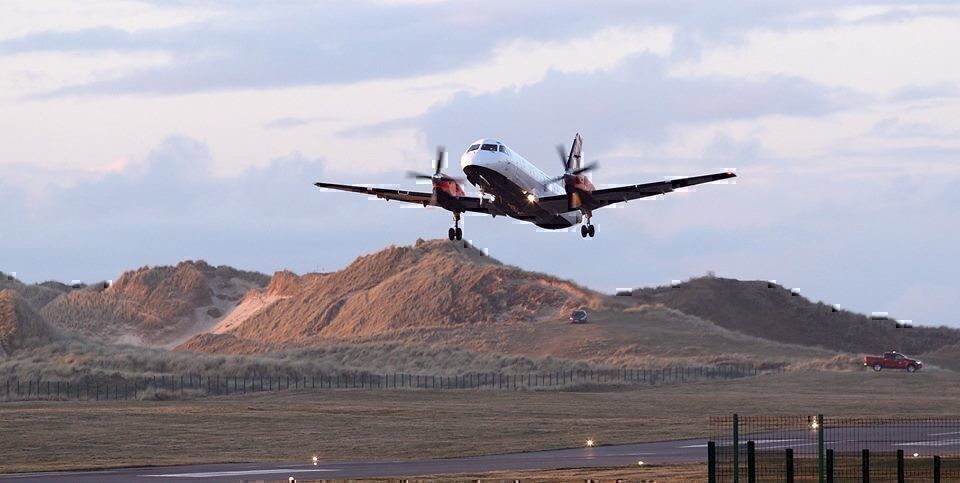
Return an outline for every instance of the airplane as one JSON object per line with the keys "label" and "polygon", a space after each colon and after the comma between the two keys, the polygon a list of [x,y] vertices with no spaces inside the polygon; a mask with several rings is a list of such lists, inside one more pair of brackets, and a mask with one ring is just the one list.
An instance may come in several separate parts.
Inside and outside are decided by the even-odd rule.
{"label": "airplane", "polygon": [[578,132],[568,153],[562,145],[557,147],[565,171],[560,176],[549,176],[500,141],[489,138],[482,138],[471,144],[461,158],[461,168],[468,181],[480,191],[480,197],[466,196],[462,186],[463,179],[450,176],[442,172],[447,155],[441,146],[438,150],[433,175],[408,172],[408,177],[431,180],[432,192],[421,192],[319,182],[314,185],[320,188],[370,194],[380,198],[443,208],[453,213],[454,226],[448,229],[448,239],[462,240],[461,213],[472,212],[508,217],[529,222],[544,229],[565,229],[581,223],[580,231],[583,238],[595,237],[596,229],[592,222],[593,212],[600,208],[621,202],[669,193],[679,188],[737,177],[733,171],[663,181],[601,189],[597,189],[584,174],[597,168],[598,162],[582,165],[582,138]]}

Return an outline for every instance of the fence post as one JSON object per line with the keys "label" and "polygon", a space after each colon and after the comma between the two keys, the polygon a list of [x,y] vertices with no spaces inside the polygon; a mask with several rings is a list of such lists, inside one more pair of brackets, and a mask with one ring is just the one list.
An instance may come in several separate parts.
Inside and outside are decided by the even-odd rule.
{"label": "fence post", "polygon": [[748,483],[756,483],[756,471],[755,448],[755,442],[751,440],[747,442],[748,470]]}
{"label": "fence post", "polygon": [[933,483],[941,483],[941,460],[940,456],[933,456]]}
{"label": "fence post", "polygon": [[862,483],[869,483],[870,479],[869,449],[862,449]]}
{"label": "fence post", "polygon": [[831,449],[826,449],[826,483],[834,483],[834,451]]}
{"label": "fence post", "polygon": [[733,450],[733,471],[734,483],[739,483],[739,419],[738,414],[734,413],[733,416],[733,432],[732,436]]}
{"label": "fence post", "polygon": [[708,457],[708,483],[717,483],[716,458],[716,445],[714,441],[710,441],[707,443]]}
{"label": "fence post", "polygon": [[822,414],[818,414],[816,419],[817,423],[818,447],[818,474],[820,483],[825,483],[826,481],[825,455],[824,432],[824,419]]}
{"label": "fence post", "polygon": [[904,483],[905,478],[904,477],[904,450],[898,449],[896,454],[897,458],[897,479],[898,483]]}
{"label": "fence post", "polygon": [[794,483],[794,458],[793,449],[787,448],[785,451],[785,463],[786,483]]}

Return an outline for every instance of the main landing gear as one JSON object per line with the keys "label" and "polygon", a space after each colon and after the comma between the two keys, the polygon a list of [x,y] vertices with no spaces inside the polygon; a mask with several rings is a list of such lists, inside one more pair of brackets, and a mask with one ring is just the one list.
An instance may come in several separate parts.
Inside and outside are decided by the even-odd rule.
{"label": "main landing gear", "polygon": [[583,238],[587,238],[588,236],[592,239],[595,235],[595,226],[590,223],[590,217],[589,214],[586,218],[586,223],[581,225],[581,234]]}
{"label": "main landing gear", "polygon": [[460,218],[460,214],[454,211],[455,226],[448,230],[448,237],[450,241],[457,240],[462,240],[462,230],[459,226]]}

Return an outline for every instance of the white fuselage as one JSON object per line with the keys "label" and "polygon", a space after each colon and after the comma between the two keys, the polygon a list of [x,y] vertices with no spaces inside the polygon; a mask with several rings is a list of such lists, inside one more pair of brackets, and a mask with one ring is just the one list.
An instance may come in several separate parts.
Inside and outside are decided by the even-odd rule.
{"label": "white fuselage", "polygon": [[469,182],[485,193],[494,195],[493,203],[508,216],[529,221],[546,228],[564,228],[580,223],[582,218],[579,211],[569,211],[562,213],[551,212],[538,205],[537,200],[546,196],[566,195],[563,186],[524,158],[501,143],[492,139],[480,139],[472,144],[461,158],[461,166]]}

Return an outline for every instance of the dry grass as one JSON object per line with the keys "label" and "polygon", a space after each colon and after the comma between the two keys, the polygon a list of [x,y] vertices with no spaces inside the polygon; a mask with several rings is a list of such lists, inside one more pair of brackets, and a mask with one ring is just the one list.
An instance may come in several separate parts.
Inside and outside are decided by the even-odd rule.
{"label": "dry grass", "polygon": [[429,347],[404,345],[398,342],[378,342],[355,344],[338,344],[284,352],[246,355],[225,355],[169,351],[160,349],[104,344],[66,338],[37,347],[22,349],[9,358],[0,358],[0,380],[15,376],[25,381],[40,378],[53,381],[106,381],[147,376],[179,376],[187,374],[239,377],[259,375],[301,377],[369,372],[374,374],[401,373],[445,376],[487,373],[518,374],[589,370],[595,366],[585,362],[552,357],[538,358],[476,352],[448,346]]}
{"label": "dry grass", "polygon": [[[452,482],[512,482],[518,480],[528,483],[570,481],[582,482],[588,479],[609,482],[621,481],[651,483],[676,483],[703,482],[706,477],[706,464],[666,465],[647,465],[641,467],[578,468],[511,472],[502,471],[479,474],[464,474],[432,475],[411,480],[418,483],[423,482],[439,483]],[[379,480],[359,480],[367,483]]]}
{"label": "dry grass", "polygon": [[[435,458],[576,447],[587,437],[611,444],[708,436],[707,416],[738,412],[742,414],[795,414],[933,416],[955,415],[960,397],[960,378],[952,372],[905,374],[885,371],[879,374],[865,372],[831,373],[792,373],[726,382],[712,382],[608,392],[390,391],[351,391],[295,392],[168,402],[14,403],[0,405],[0,472],[239,461],[305,461],[314,453],[328,460],[367,460]],[[891,407],[888,400],[876,395],[893,392],[912,395],[909,414]]]}

